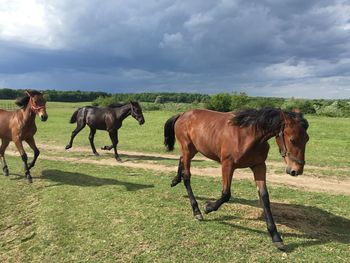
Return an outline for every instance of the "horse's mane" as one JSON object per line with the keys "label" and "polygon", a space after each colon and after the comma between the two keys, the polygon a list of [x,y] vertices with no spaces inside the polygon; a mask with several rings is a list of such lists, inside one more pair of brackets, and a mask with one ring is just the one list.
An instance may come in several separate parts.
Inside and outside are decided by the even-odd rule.
{"label": "horse's mane", "polygon": [[[281,117],[281,109],[269,107],[266,107],[259,110],[253,109],[239,110],[235,111],[232,120],[233,124],[243,127],[251,126],[252,125],[256,126],[256,128],[261,129],[265,131],[269,131],[277,129],[281,126],[282,122]],[[304,118],[302,113],[289,111],[283,111],[283,113],[289,116],[295,120],[300,122],[306,131],[309,126],[307,120]]]}
{"label": "horse's mane", "polygon": [[115,103],[110,104],[106,107],[111,108],[119,108],[129,103],[119,103],[117,102]]}
{"label": "horse's mane", "polygon": [[[15,102],[16,105],[23,109],[24,108],[28,105],[30,98],[27,93],[23,96],[21,96],[16,99]],[[42,95],[42,93],[36,90],[30,90],[30,94],[33,96],[38,95]]]}
{"label": "horse's mane", "polygon": [[138,106],[140,104],[136,101],[129,101],[131,102],[123,103],[118,103],[118,102],[110,104],[106,107],[111,108],[119,108],[126,105],[130,103],[136,104],[137,102]]}

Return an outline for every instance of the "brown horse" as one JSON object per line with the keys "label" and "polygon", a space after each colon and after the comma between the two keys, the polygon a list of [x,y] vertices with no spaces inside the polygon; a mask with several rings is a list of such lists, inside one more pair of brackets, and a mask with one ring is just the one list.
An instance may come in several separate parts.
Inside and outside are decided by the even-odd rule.
{"label": "brown horse", "polygon": [[221,163],[223,188],[221,197],[214,202],[208,201],[205,207],[205,214],[215,211],[225,202],[229,201],[231,194],[231,185],[234,169],[248,167],[252,170],[265,216],[268,231],[274,244],[281,250],[285,249],[283,242],[278,232],[271,213],[269,197],[266,184],[266,161],[269,149],[268,140],[275,136],[280,152],[286,163],[286,172],[294,177],[303,173],[305,150],[305,146],[309,138],[307,133],[308,123],[299,112],[288,112],[273,108],[265,108],[260,110],[251,109],[226,113],[197,109],[188,111],[172,117],[166,122],[164,128],[165,144],[169,152],[174,149],[175,135],[180,145],[182,155],[179,162],[178,172],[172,181],[171,186],[175,186],[183,179],[195,217],[199,220],[203,218],[190,184],[190,162],[198,151],[205,156]]}
{"label": "brown horse", "polygon": [[[37,159],[40,153],[35,143],[34,136],[37,130],[35,122],[35,116],[38,115],[42,121],[46,121],[48,117],[46,110],[46,102],[42,93],[34,90],[27,90],[25,96],[17,99],[16,103],[21,109],[13,111],[0,110],[0,138],[3,140],[0,148],[0,158],[4,175],[9,176],[9,170],[4,155],[6,149],[10,142],[13,141],[21,156],[24,164],[25,175],[29,183],[33,181],[29,170],[34,166]],[[34,152],[34,157],[32,162],[28,165],[28,158],[23,146],[22,141],[26,141]]]}

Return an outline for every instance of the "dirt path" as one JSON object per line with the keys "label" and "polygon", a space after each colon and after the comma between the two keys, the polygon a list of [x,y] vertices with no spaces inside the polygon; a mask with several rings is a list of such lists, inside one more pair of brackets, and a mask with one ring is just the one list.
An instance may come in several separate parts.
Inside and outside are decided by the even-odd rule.
{"label": "dirt path", "polygon": [[[127,160],[122,163],[116,162],[113,158],[109,159],[99,158],[93,156],[73,157],[65,157],[62,155],[69,156],[68,152],[90,153],[90,148],[86,147],[75,147],[71,149],[66,153],[63,147],[61,147],[50,145],[39,145],[39,148],[55,152],[58,156],[41,155],[39,159],[70,162],[79,164],[83,163],[100,165],[117,166],[130,167],[140,169],[145,169],[160,172],[167,172],[176,174],[177,166],[166,166],[161,164],[151,163],[143,160],[133,161]],[[292,186],[293,187],[305,189],[311,191],[319,191],[337,194],[343,194],[350,195],[350,180],[336,180],[304,176],[294,177],[284,174],[276,174],[269,172],[267,178],[269,184]],[[149,153],[130,151],[120,151],[121,154],[138,157],[141,156],[155,158],[178,159],[176,155],[169,154]],[[195,175],[216,177],[220,177],[221,173],[220,167],[210,168],[200,168],[192,167],[191,172]],[[246,179],[253,180],[253,176],[249,169],[235,170],[234,179]],[[5,153],[14,156],[18,156],[14,147],[9,147],[8,151]],[[283,163],[272,162],[268,162],[268,165],[279,167],[283,166]],[[196,157],[197,160],[208,160],[206,157]],[[320,169],[328,169],[325,167],[320,167],[314,166],[314,168]],[[345,170],[350,172],[347,168],[340,168]]]}

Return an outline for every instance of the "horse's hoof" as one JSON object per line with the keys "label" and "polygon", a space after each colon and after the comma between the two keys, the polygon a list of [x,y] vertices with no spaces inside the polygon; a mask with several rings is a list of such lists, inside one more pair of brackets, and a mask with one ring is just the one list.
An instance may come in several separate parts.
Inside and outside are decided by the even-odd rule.
{"label": "horse's hoof", "polygon": [[66,145],[65,148],[67,150],[71,148],[73,146],[69,145]]}
{"label": "horse's hoof", "polygon": [[283,242],[284,241],[279,241],[281,242],[273,242],[273,243],[278,249],[282,251],[286,251],[286,247]]}
{"label": "horse's hoof", "polygon": [[199,214],[195,215],[195,217],[198,221],[202,221],[203,219],[203,218],[202,214]]}
{"label": "horse's hoof", "polygon": [[32,182],[32,178],[27,178],[27,182],[31,184]]}
{"label": "horse's hoof", "polygon": [[3,171],[4,176],[9,176],[9,170],[6,168],[4,168]]}
{"label": "horse's hoof", "polygon": [[96,152],[93,154],[97,157],[101,156],[100,155],[98,152]]}
{"label": "horse's hoof", "polygon": [[182,181],[180,180],[175,180],[177,179],[173,180],[172,181],[170,186],[173,187],[180,183]]}
{"label": "horse's hoof", "polygon": [[215,210],[213,207],[213,205],[211,201],[207,201],[206,206],[205,204],[204,210],[205,214],[207,214]]}
{"label": "horse's hoof", "polygon": [[119,158],[116,158],[116,161],[120,163],[124,162],[120,159],[122,158],[117,157]]}
{"label": "horse's hoof", "polygon": [[101,147],[101,150],[108,150],[108,151],[112,149],[108,146],[103,146],[105,147]]}

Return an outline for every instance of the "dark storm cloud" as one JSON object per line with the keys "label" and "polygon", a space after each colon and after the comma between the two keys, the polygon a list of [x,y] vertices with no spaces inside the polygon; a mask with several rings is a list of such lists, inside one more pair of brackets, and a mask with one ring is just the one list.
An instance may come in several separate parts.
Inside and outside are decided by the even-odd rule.
{"label": "dark storm cloud", "polygon": [[[314,1],[294,0],[282,1],[272,0],[250,1],[119,1],[67,1],[50,1],[50,5],[33,0],[41,11],[42,20],[30,27],[23,26],[23,31],[13,33],[3,24],[5,34],[0,33],[0,85],[17,88],[27,85],[32,85],[37,87],[66,89],[75,88],[95,90],[101,89],[114,92],[127,91],[199,91],[208,93],[224,91],[241,90],[253,95],[314,97],[349,97],[350,93],[348,84],[350,68],[350,25],[348,15],[350,11],[350,1]],[[328,92],[333,87],[334,91]]]}

